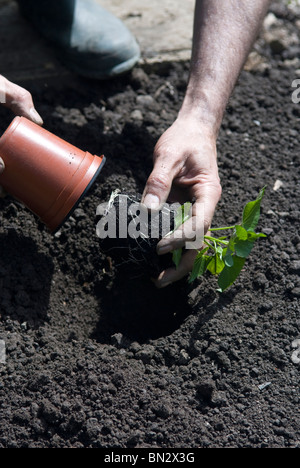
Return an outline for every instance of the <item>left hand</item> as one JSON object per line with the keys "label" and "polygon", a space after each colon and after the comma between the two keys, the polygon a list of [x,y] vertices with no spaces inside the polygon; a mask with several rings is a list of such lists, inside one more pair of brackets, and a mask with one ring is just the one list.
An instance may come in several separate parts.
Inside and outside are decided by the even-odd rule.
{"label": "left hand", "polygon": [[[166,201],[173,203],[177,202],[181,204],[194,200],[191,218],[173,234],[162,239],[157,246],[157,251],[159,255],[165,254],[181,247],[195,235],[195,226],[201,227],[201,231],[205,234],[209,230],[216,206],[221,196],[221,187],[218,173],[216,143],[216,138],[208,124],[200,122],[192,117],[178,117],[171,127],[161,136],[154,150],[154,167],[145,187],[142,201],[149,209],[158,210]],[[154,281],[157,287],[162,288],[186,276],[191,270],[198,250],[186,250],[177,269],[171,268],[162,272]]]}
{"label": "left hand", "polygon": [[[16,114],[14,115],[23,116],[34,122],[39,125],[43,125],[43,121],[41,117],[36,110],[30,92],[18,85],[10,81],[0,74],[0,102],[3,106],[8,108]],[[0,156],[0,174],[5,170],[5,166],[4,162]],[[0,185],[0,198],[6,195],[5,193]]]}
{"label": "left hand", "polygon": [[43,125],[43,121],[41,117],[37,111],[34,105],[31,93],[22,87],[10,81],[0,74],[0,96],[1,98],[0,103],[4,106],[10,109],[15,115],[19,116],[23,116],[41,126]]}

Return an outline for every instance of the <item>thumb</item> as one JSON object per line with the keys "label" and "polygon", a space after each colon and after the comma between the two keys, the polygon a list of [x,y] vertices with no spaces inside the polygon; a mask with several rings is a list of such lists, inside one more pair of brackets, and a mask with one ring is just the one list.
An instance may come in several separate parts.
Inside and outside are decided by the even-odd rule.
{"label": "thumb", "polygon": [[159,210],[162,205],[167,201],[173,182],[173,178],[172,171],[163,164],[157,160],[153,170],[149,177],[145,187],[142,199],[142,203],[149,209],[154,210]]}
{"label": "thumb", "polygon": [[18,85],[11,82],[1,75],[0,76],[0,94],[1,98],[0,102],[6,107],[13,111],[16,115],[23,116],[34,122],[39,125],[43,125],[43,121],[41,117],[36,110],[34,106],[33,100],[30,92]]}

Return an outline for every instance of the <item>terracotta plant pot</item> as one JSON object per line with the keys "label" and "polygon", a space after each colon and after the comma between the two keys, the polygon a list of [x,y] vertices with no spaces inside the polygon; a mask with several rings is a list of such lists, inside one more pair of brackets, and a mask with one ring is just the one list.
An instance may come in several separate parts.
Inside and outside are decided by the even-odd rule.
{"label": "terracotta plant pot", "polygon": [[70,144],[23,117],[16,117],[0,139],[0,154],[5,164],[5,170],[0,176],[0,185],[11,195],[20,201],[29,209],[41,219],[51,232],[57,231],[73,211],[92,185],[102,168],[105,161],[105,156],[98,157],[83,151]]}

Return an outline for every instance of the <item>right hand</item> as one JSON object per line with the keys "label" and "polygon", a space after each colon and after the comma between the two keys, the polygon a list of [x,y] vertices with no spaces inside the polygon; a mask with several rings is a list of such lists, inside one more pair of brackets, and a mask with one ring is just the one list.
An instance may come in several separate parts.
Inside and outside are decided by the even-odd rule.
{"label": "right hand", "polygon": [[[159,255],[171,252],[185,246],[187,242],[191,242],[198,233],[198,243],[203,236],[207,234],[211,224],[216,206],[221,196],[221,187],[218,173],[216,139],[213,131],[207,123],[202,123],[190,115],[180,115],[169,129],[161,136],[154,149],[154,168],[147,181],[142,202],[151,209],[157,209],[159,206],[148,205],[146,197],[150,195],[150,202],[156,200],[160,203],[170,202],[183,204],[188,201],[194,200],[191,217],[172,234],[161,239],[157,246],[157,251]],[[192,269],[196,255],[201,246],[194,248],[189,248],[182,257],[178,268],[170,268],[162,272],[154,282],[158,288],[163,288],[187,275]]]}
{"label": "right hand", "polygon": [[[39,125],[43,125],[43,121],[41,117],[35,109],[31,94],[25,89],[16,84],[13,83],[1,75],[0,76],[0,104],[10,109],[16,115],[25,117],[30,120]],[[0,175],[5,168],[4,161],[0,157]]]}

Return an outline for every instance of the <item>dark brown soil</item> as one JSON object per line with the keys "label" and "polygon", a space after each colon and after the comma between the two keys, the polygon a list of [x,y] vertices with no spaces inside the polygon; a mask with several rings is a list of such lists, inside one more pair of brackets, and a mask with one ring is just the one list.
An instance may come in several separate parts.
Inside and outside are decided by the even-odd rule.
{"label": "dark brown soil", "polygon": [[[267,47],[262,50],[272,67],[262,72],[243,72],[227,109],[218,143],[220,172],[223,194],[214,218],[215,225],[239,222],[242,206],[267,184],[259,229],[269,235],[257,243],[240,277],[232,288],[221,295],[216,292],[216,279],[208,275],[190,288],[185,280],[164,290],[157,290],[147,276],[136,275],[128,268],[118,268],[100,250],[96,230],[96,206],[107,200],[113,189],[141,193],[152,167],[152,152],[156,141],[174,120],[184,93],[189,64],[172,64],[155,72],[137,68],[130,74],[113,82],[99,83],[76,79],[68,84],[36,84],[30,88],[46,128],[81,148],[107,157],[107,163],[93,190],[59,232],[54,237],[20,204],[9,197],[0,200],[0,339],[6,342],[6,364],[0,364],[0,448],[115,447],[226,448],[300,448],[299,405],[299,364],[292,361],[293,342],[300,338],[299,299],[300,295],[299,172],[299,138],[300,104],[293,104],[291,82],[298,77],[291,59],[299,57],[299,49],[282,50],[276,54]],[[281,9],[275,12],[293,27],[300,18]],[[1,132],[12,118],[1,108]],[[284,184],[277,190],[273,190],[276,179]]]}
{"label": "dark brown soil", "polygon": [[[108,260],[114,262],[118,275],[127,275],[130,270],[131,276],[142,277],[147,277],[147,280],[158,277],[161,271],[167,268],[174,267],[172,259],[172,254],[160,256],[156,253],[157,242],[174,229],[174,221],[179,205],[165,204],[160,211],[150,214],[140,203],[143,195],[136,193],[125,193],[122,191],[116,190],[111,196],[108,203],[104,203],[102,209],[103,213],[99,213],[100,209],[98,209],[97,222],[97,227],[96,231],[99,238],[99,245],[101,252],[105,254]],[[125,227],[129,235],[125,236],[122,231]]]}

